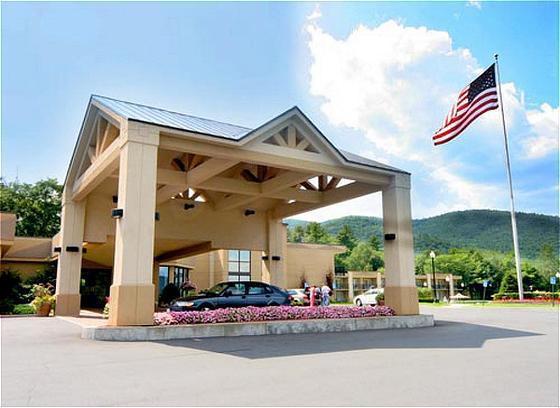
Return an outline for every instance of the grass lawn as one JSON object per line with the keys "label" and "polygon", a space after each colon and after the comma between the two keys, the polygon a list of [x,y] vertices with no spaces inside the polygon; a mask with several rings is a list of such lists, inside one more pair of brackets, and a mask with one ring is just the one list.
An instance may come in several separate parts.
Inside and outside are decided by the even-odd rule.
{"label": "grass lawn", "polygon": [[[455,306],[468,307],[491,308],[549,308],[553,308],[552,303],[538,303],[534,304],[526,303],[504,303],[484,302],[480,301],[478,302],[465,302],[449,304],[440,302],[436,304],[430,303],[420,303],[421,305],[429,307],[450,307]],[[554,308],[558,308],[559,306],[558,302],[555,302]]]}

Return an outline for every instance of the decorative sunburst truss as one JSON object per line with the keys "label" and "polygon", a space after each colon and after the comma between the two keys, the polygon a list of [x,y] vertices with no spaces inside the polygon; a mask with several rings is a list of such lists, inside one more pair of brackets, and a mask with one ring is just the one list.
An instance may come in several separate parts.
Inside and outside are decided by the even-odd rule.
{"label": "decorative sunburst truss", "polygon": [[264,139],[264,143],[277,146],[291,148],[308,152],[319,153],[319,150],[292,124],[291,124],[281,130],[277,133],[265,140]]}
{"label": "decorative sunburst truss", "polygon": [[113,142],[119,137],[120,130],[109,121],[102,116],[100,114],[95,120],[87,147],[86,153],[81,164],[79,174],[81,174],[88,168],[98,160],[111,144]]}

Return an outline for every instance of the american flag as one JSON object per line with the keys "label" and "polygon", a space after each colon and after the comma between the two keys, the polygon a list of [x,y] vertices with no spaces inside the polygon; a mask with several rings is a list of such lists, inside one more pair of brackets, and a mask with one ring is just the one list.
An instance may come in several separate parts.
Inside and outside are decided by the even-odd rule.
{"label": "american flag", "polygon": [[448,142],[456,137],[460,134],[478,117],[488,111],[499,108],[495,74],[495,64],[492,64],[489,68],[460,92],[457,102],[453,106],[448,114],[442,127],[436,132],[432,138],[434,145],[439,145]]}

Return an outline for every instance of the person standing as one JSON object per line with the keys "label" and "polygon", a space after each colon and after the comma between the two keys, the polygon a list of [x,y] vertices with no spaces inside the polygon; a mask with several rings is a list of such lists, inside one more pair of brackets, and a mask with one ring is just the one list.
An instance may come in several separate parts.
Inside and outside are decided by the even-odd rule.
{"label": "person standing", "polygon": [[322,301],[322,306],[329,306],[330,302],[330,294],[331,290],[329,286],[325,284],[326,285],[323,285],[321,289]]}
{"label": "person standing", "polygon": [[313,307],[315,306],[316,288],[315,286],[311,286],[309,292],[309,294],[310,306]]}

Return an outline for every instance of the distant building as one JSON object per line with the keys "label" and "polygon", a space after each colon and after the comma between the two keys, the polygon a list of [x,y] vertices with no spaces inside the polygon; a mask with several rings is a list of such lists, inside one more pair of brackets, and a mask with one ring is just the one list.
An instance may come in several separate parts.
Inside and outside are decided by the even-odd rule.
{"label": "distant building", "polygon": [[[349,271],[342,273],[337,273],[334,280],[334,292],[335,300],[341,302],[351,302],[356,295],[358,295],[371,288],[385,288],[385,275],[379,272]],[[442,273],[436,273],[436,295],[438,300],[443,300],[445,296],[447,299],[455,294],[462,280],[462,276]],[[415,275],[416,286],[419,288],[425,288],[432,289],[432,275]]]}
{"label": "distant building", "polygon": [[51,263],[51,238],[45,238],[19,237],[15,236],[16,224],[16,218],[15,214],[5,213],[0,213],[0,237],[1,257],[0,262],[1,270],[9,270],[18,272],[23,280],[34,275],[43,269]]}

